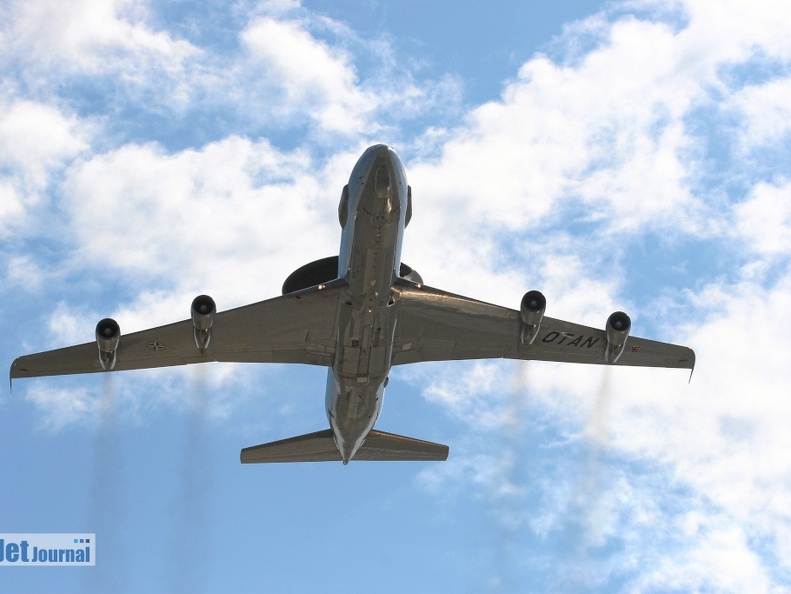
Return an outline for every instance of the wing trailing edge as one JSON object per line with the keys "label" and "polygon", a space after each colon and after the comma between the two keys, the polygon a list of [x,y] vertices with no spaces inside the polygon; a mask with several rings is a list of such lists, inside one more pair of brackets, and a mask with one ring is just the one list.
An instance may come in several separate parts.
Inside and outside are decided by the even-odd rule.
{"label": "wing trailing edge", "polygon": [[[341,455],[335,444],[332,431],[328,429],[321,431],[241,449],[240,459],[242,463],[270,463],[342,461]],[[448,446],[375,430],[372,430],[352,460],[375,461],[446,461],[449,451]]]}

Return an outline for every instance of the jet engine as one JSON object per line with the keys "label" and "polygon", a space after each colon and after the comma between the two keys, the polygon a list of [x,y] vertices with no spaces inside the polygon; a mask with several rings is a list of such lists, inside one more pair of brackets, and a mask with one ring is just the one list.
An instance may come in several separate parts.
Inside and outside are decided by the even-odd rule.
{"label": "jet engine", "polygon": [[349,189],[348,184],[343,187],[341,198],[338,209],[338,215],[341,228],[345,228],[348,218]]}
{"label": "jet engine", "polygon": [[630,330],[631,326],[631,321],[628,315],[621,311],[616,311],[609,316],[606,325],[606,333],[607,347],[605,353],[605,360],[609,363],[615,363],[623,353]]}
{"label": "jet engine", "polygon": [[405,220],[405,227],[409,226],[412,216],[412,195],[411,186],[407,186],[407,206]]}
{"label": "jet engine", "polygon": [[213,299],[207,295],[200,295],[193,300],[191,307],[191,317],[193,322],[195,343],[197,348],[202,351],[208,347],[211,337],[211,330],[216,310],[216,305]]}
{"label": "jet engine", "polygon": [[540,291],[532,290],[526,293],[521,300],[520,309],[520,316],[523,323],[521,334],[521,343],[527,345],[532,344],[536,337],[546,308],[546,298]]}
{"label": "jet engine", "polygon": [[423,280],[420,274],[415,270],[406,264],[402,262],[400,265],[399,276],[405,279],[410,281],[421,285],[423,284]]}
{"label": "jet engine", "polygon": [[111,370],[115,367],[116,361],[116,355],[120,340],[120,327],[114,319],[106,318],[97,323],[95,335],[99,353],[99,361],[103,369],[107,371]]}

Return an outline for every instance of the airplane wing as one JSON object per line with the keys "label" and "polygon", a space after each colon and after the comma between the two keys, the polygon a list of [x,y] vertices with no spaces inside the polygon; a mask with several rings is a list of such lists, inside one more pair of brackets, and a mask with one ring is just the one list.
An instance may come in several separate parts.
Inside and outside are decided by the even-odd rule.
{"label": "airplane wing", "polygon": [[[345,301],[348,286],[342,279],[328,283],[321,289],[314,287],[235,309],[217,313],[214,318],[209,345],[202,351],[195,346],[192,319],[121,336],[114,371],[165,367],[213,361],[242,362],[303,363],[330,366],[334,354],[338,306]],[[15,360],[11,367],[11,378],[89,373],[103,371],[99,361],[97,342],[88,343],[21,357]]]}
{"label": "airplane wing", "polygon": [[[607,342],[605,331],[544,316],[539,331],[532,344],[522,344],[520,339],[522,327],[520,312],[417,284],[399,281],[397,285],[400,293],[398,302],[399,314],[393,351],[393,365],[431,361],[496,358],[599,364],[605,364],[605,353]],[[621,365],[694,369],[695,353],[686,347],[629,336],[622,354],[615,364]]]}

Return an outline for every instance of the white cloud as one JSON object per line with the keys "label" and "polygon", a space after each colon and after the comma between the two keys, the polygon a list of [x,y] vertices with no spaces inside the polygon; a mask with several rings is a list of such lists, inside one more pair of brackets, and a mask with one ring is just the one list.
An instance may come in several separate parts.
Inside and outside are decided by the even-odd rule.
{"label": "white cloud", "polygon": [[[602,484],[586,536],[595,547],[628,530],[660,534],[682,516],[660,484],[640,485],[640,471],[625,462],[650,465],[680,490],[679,506],[694,506],[707,520],[704,532],[645,543],[635,535],[647,558],[666,545],[658,570],[641,574],[636,590],[663,588],[770,591],[787,570],[791,537],[791,498],[788,494],[791,410],[787,398],[791,352],[782,331],[791,326],[791,275],[788,268],[791,196],[787,168],[766,179],[744,167],[738,173],[706,151],[712,138],[706,126],[732,129],[734,116],[746,151],[786,139],[784,92],[788,83],[782,76],[752,88],[735,72],[765,61],[788,60],[790,46],[777,21],[788,8],[736,4],[723,8],[701,2],[689,10],[687,23],[670,26],[625,18],[610,26],[597,18],[578,26],[596,39],[596,46],[563,65],[539,55],[528,61],[498,100],[476,109],[465,124],[450,133],[438,159],[409,168],[416,213],[407,237],[433,235],[416,253],[443,263],[430,283],[498,302],[515,290],[505,280],[541,279],[554,315],[595,325],[596,310],[622,304],[618,246],[649,231],[704,239],[718,252],[743,264],[715,279],[717,261],[699,270],[697,294],[673,294],[686,305],[684,317],[667,326],[669,338],[696,349],[699,366],[689,387],[683,374],[663,370],[619,369],[529,364],[527,398],[569,442],[559,447],[604,448],[603,472],[626,468],[618,497]],[[477,431],[505,432],[508,364],[461,365],[419,376],[426,394]],[[455,448],[455,472],[425,470],[421,480],[440,482],[446,491],[454,484],[472,484],[492,498],[493,514],[510,510],[494,495],[513,481],[508,473],[492,473],[481,483],[469,478],[506,451],[481,437],[475,454]],[[541,539],[562,533],[574,494],[558,475],[537,490],[555,503],[534,507],[530,527]],[[655,498],[655,507],[642,518],[615,510],[628,509],[639,499]],[[577,235],[557,229],[571,214],[589,227]],[[521,257],[518,263],[497,255],[503,245]],[[662,309],[658,300],[639,304],[640,310]],[[509,513],[510,521],[525,522],[524,515]],[[515,249],[513,238],[525,242],[525,249]],[[734,198],[723,197],[722,186],[732,190]],[[410,255],[408,262],[420,270],[422,264]],[[696,118],[699,109],[715,121]]]}
{"label": "white cloud", "polygon": [[92,331],[95,325],[101,318],[95,314],[89,315],[81,311],[74,311],[64,302],[59,302],[50,316],[48,327],[48,339],[47,348],[59,348],[71,344],[78,344],[90,341],[94,338]]}
{"label": "white cloud", "polygon": [[[663,371],[529,364],[526,379],[511,386],[514,366],[500,362],[424,366],[403,374],[427,386],[424,395],[471,428],[471,446],[455,447],[452,461],[420,473],[421,483],[449,497],[454,484],[470,485],[490,499],[495,516],[509,529],[528,526],[540,541],[566,529],[563,519],[571,513],[584,548],[606,547],[617,535],[648,550],[642,558],[657,564],[635,583],[642,591],[660,588],[770,590],[770,557],[785,571],[791,555],[790,437],[791,410],[787,403],[791,354],[783,333],[791,324],[791,274],[788,269],[791,199],[787,171],[768,180],[746,175],[733,205],[702,178],[727,187],[731,174],[705,162],[706,131],[695,128],[697,108],[736,119],[743,151],[786,139],[788,81],[781,77],[751,87],[731,71],[790,56],[785,5],[701,2],[688,6],[686,23],[656,23],[629,17],[610,23],[603,14],[570,28],[558,46],[568,59],[536,56],[525,63],[498,99],[473,110],[458,128],[427,133],[423,138],[437,153],[414,160],[408,170],[415,197],[415,217],[407,232],[404,256],[430,284],[513,307],[527,286],[544,289],[552,315],[598,326],[624,299],[618,250],[640,232],[703,238],[717,251],[732,253],[736,238],[742,267],[713,279],[711,270],[700,270],[699,294],[680,295],[687,310],[672,338],[696,348],[699,364],[690,387],[684,374]],[[86,124],[53,107],[30,101],[11,102],[0,114],[0,161],[13,172],[0,182],[0,225],[21,220],[26,208],[44,195],[54,171],[65,173],[61,207],[69,222],[64,240],[74,248],[59,274],[97,276],[133,289],[111,304],[127,331],[184,318],[191,298],[198,292],[211,292],[222,309],[275,295],[284,277],[301,263],[336,252],[339,231],[334,213],[338,195],[362,142],[386,109],[406,118],[438,100],[433,82],[415,84],[406,70],[384,85],[381,73],[362,77],[352,45],[319,39],[315,21],[274,19],[299,7],[293,3],[269,4],[270,16],[254,18],[239,35],[247,54],[220,59],[147,25],[142,3],[80,3],[59,21],[57,32],[36,33],[61,9],[38,3],[12,5],[18,18],[3,30],[5,48],[30,51],[30,62],[70,65],[88,75],[108,74],[152,90],[162,74],[182,90],[189,110],[199,90],[221,107],[239,99],[235,109],[265,121],[311,119],[311,131],[348,134],[347,143],[321,162],[315,149],[278,150],[266,141],[232,136],[188,150],[169,151],[158,144],[125,144],[88,156],[89,134]],[[520,464],[520,429],[535,430],[536,425],[514,423],[514,401],[523,396],[555,433],[547,449],[601,453],[577,477],[569,466],[531,483],[513,470]],[[28,395],[52,429],[97,416],[97,397],[85,390],[52,390],[31,385]],[[96,317],[63,301],[49,321],[52,339],[64,343],[87,341]],[[136,385],[161,386],[162,401],[184,404],[185,374],[157,371],[156,381],[135,376]],[[8,263],[8,278],[32,287],[47,274],[31,260],[16,256]],[[211,370],[212,386],[244,386],[250,375],[219,365]],[[681,532],[667,555],[644,542],[645,533]],[[152,405],[129,395],[123,406],[134,415]],[[659,469],[655,484],[640,483],[643,464]],[[637,302],[638,312],[655,308],[666,318],[660,299]],[[674,488],[686,489],[678,509],[668,504]],[[582,34],[594,41],[590,50],[572,47]],[[531,495],[540,498],[533,514],[520,505]],[[230,414],[231,405],[222,399],[219,414]]]}
{"label": "white cloud", "polygon": [[66,115],[52,106],[25,100],[17,100],[5,105],[0,104],[0,177],[0,237],[12,228],[21,224],[28,209],[35,207],[44,197],[55,174],[60,173],[69,162],[87,149],[92,127],[72,116]]}
{"label": "white cloud", "polygon": [[715,0],[687,1],[684,6],[689,15],[690,23],[689,31],[690,37],[694,38],[696,46],[716,48],[718,57],[721,62],[739,62],[751,57],[787,60],[791,57],[791,40],[787,34],[787,24],[791,18],[791,7],[788,3],[769,0],[754,2],[747,0],[727,0],[723,2]]}
{"label": "white cloud", "polygon": [[86,388],[75,389],[50,388],[40,385],[33,385],[26,390],[26,399],[31,402],[42,411],[41,427],[50,430],[57,431],[68,425],[85,421],[96,416],[98,412],[99,401]]}
{"label": "white cloud", "polygon": [[763,84],[745,87],[733,96],[728,103],[734,108],[738,110],[743,118],[740,124],[742,151],[782,140],[791,130],[791,107],[787,99],[791,94],[791,78],[777,78]]}
{"label": "white cloud", "polygon": [[284,22],[265,17],[253,21],[240,35],[253,60],[262,62],[265,69],[265,77],[285,91],[284,104],[294,111],[307,109],[323,128],[332,131],[350,133],[360,133],[367,122],[366,116],[378,106],[375,98],[366,94],[359,88],[356,74],[349,55],[314,38],[296,22]]}
{"label": "white cloud", "polygon": [[45,274],[35,259],[29,256],[22,255],[20,256],[13,256],[8,258],[4,276],[5,281],[12,286],[16,286],[21,287],[27,290],[37,290],[41,288]]}
{"label": "white cloud", "polygon": [[[92,374],[89,379],[81,381],[81,387],[68,387],[74,378],[60,378],[56,383],[45,378],[24,387],[24,397],[40,411],[39,428],[56,432],[73,425],[101,425],[111,418],[136,423],[145,422],[165,409],[193,410],[212,423],[220,422],[256,406],[248,396],[252,385],[258,386],[256,392],[259,397],[262,393],[260,373],[253,366],[237,364],[213,364],[128,372],[121,374]],[[251,422],[246,415],[237,421],[248,432],[252,424],[257,432],[266,421]],[[268,373],[272,375],[277,371],[270,369]]]}
{"label": "white cloud", "polygon": [[[213,121],[189,140],[194,144],[228,131],[259,136],[263,130],[283,131],[296,127],[303,135],[306,124],[318,142],[375,134],[384,130],[396,134],[398,123],[439,108],[451,112],[458,104],[459,87],[451,77],[416,83],[410,64],[394,60],[388,39],[362,39],[343,23],[311,13],[294,2],[265,3],[255,8],[245,26],[238,31],[237,44],[226,46],[187,41],[177,33],[156,26],[169,18],[164,8],[143,0],[84,0],[64,6],[37,0],[28,2],[15,1],[7,6],[0,30],[0,63],[19,71],[19,83],[35,96],[66,102],[75,100],[74,90],[87,92],[76,109],[98,109],[109,129],[118,126],[114,133],[135,134],[140,131],[123,127],[129,123],[126,111],[143,111],[157,119],[166,118],[189,130],[187,121]],[[190,32],[185,23],[179,23],[183,31]]]}
{"label": "white cloud", "polygon": [[575,66],[560,66],[539,55],[521,67],[518,79],[507,86],[500,101],[489,103],[472,112],[468,125],[458,129],[445,146],[439,164],[412,168],[412,183],[441,203],[455,202],[464,216],[510,229],[527,228],[552,215],[570,199],[582,199],[588,211],[587,219],[606,219],[612,229],[632,229],[640,225],[686,227],[684,213],[691,199],[684,180],[689,172],[683,160],[691,142],[680,121],[691,104],[701,96],[703,81],[698,79],[698,72],[677,76],[684,58],[672,29],[661,24],[627,21],[616,24],[603,44]]}
{"label": "white cloud", "polygon": [[696,543],[682,554],[663,556],[636,581],[635,591],[662,591],[666,590],[683,591],[754,592],[782,592],[787,590],[773,588],[759,557],[751,548],[748,536],[739,527],[731,525],[714,516],[713,520],[704,520],[705,528],[695,535]]}
{"label": "white cloud", "polygon": [[[770,259],[778,257],[788,258],[791,253],[791,182],[781,182],[776,184],[762,183],[755,185],[747,199],[736,207],[736,232],[747,244],[747,248],[761,256]],[[760,263],[768,263],[762,259]]]}
{"label": "white cloud", "polygon": [[[666,566],[646,587],[658,587],[660,575],[688,576],[673,588],[702,587],[706,584],[759,584],[765,584],[767,570],[760,561],[767,550],[787,572],[791,537],[791,497],[786,486],[791,478],[791,439],[787,431],[791,418],[787,387],[791,384],[791,348],[783,340],[782,329],[791,327],[791,275],[786,271],[775,286],[768,289],[753,283],[712,286],[698,297],[700,314],[705,317],[698,326],[676,336],[678,341],[695,347],[699,362],[690,386],[677,371],[529,364],[523,396],[571,440],[566,449],[583,437],[590,440],[585,448],[598,449],[616,461],[603,461],[599,474],[621,467],[620,459],[658,465],[676,485],[692,490],[678,501],[705,499],[707,516],[714,509],[721,517],[710,538],[686,538],[684,546],[666,557]],[[509,430],[503,421],[497,430],[495,421],[504,419],[504,404],[499,396],[508,393],[508,365],[490,363],[498,370],[483,377],[456,369],[456,376],[443,374],[426,389],[426,396],[457,395],[440,400],[452,413],[479,431],[491,426],[492,435]],[[594,499],[594,514],[606,514],[591,525],[590,539],[603,538],[634,526],[634,517],[611,514],[609,487],[601,483],[582,497]],[[562,529],[555,520],[570,513],[564,502],[573,502],[575,489],[565,495],[555,475],[544,488],[562,510],[549,506],[534,511],[530,525],[538,535]],[[496,493],[511,480],[507,474],[493,474],[490,481],[474,483],[486,493]],[[676,513],[670,508],[647,520],[646,529],[655,532]],[[641,486],[634,498],[654,497],[665,500],[659,483]],[[485,449],[467,463],[471,464],[495,454],[497,444],[482,438],[478,443]],[[750,541],[731,538],[739,534],[762,535],[761,551]],[[635,487],[640,475],[628,473],[619,491]],[[728,572],[718,573],[717,554],[730,558]],[[529,437],[532,425],[528,422],[521,439]],[[443,474],[445,490],[454,478]],[[453,456],[467,457],[458,448]]]}
{"label": "white cloud", "polygon": [[495,362],[484,361],[461,365],[432,365],[421,374],[422,379],[432,378],[429,386],[424,392],[424,396],[430,401],[438,403],[476,429],[487,430],[500,427],[504,421],[500,407],[494,407],[490,401],[492,386],[495,382],[496,374],[499,366]]}
{"label": "white cloud", "polygon": [[189,150],[169,155],[154,145],[130,145],[93,158],[71,171],[66,183],[66,206],[77,254],[76,266],[96,266],[163,282],[166,289],[193,293],[218,288],[224,303],[265,296],[277,291],[287,274],[302,264],[337,249],[338,225],[332,214],[338,198],[325,189],[322,172],[313,170],[311,161],[303,152],[281,153],[267,143],[232,137],[197,150]]}
{"label": "white cloud", "polygon": [[14,222],[20,219],[24,213],[24,209],[23,205],[25,201],[23,197],[19,195],[14,185],[5,181],[0,181],[0,221],[4,222],[0,229],[0,233],[4,233],[9,223]]}
{"label": "white cloud", "polygon": [[12,2],[7,9],[7,20],[4,29],[5,51],[19,55],[24,63],[62,68],[68,65],[79,71],[90,73],[116,72],[125,77],[135,78],[144,75],[136,68],[151,67],[172,72],[179,69],[186,58],[198,51],[186,41],[174,39],[166,32],[151,30],[145,22],[148,10],[147,3],[139,0],[78,0],[65,4],[33,0]]}
{"label": "white cloud", "polygon": [[210,92],[211,87],[218,84],[217,71],[221,71],[201,49],[167,31],[156,29],[152,22],[156,20],[153,9],[146,0],[79,0],[65,4],[37,0],[25,1],[13,0],[4,7],[4,17],[0,22],[0,64],[17,73],[13,83],[27,95],[52,103],[72,104],[74,111],[91,110],[95,118],[110,117],[105,123],[118,124],[125,109],[143,110],[159,116],[164,112],[176,117]]}
{"label": "white cloud", "polygon": [[265,98],[249,95],[241,98],[247,109],[267,112],[278,123],[311,121],[320,142],[326,141],[327,136],[345,138],[366,137],[381,141],[380,135],[400,135],[398,123],[429,113],[436,114],[454,112],[460,100],[459,82],[446,75],[437,80],[416,81],[412,62],[394,59],[391,43],[387,38],[363,39],[341,22],[287,5],[286,9],[268,7],[264,16],[251,19],[239,36],[247,55],[233,75],[238,79],[237,88],[245,87],[243,80],[255,79],[260,82],[255,92]]}
{"label": "white cloud", "polygon": [[[571,63],[559,64],[538,54],[522,66],[516,79],[507,85],[500,100],[480,106],[444,143],[439,161],[414,164],[409,175],[417,197],[429,196],[433,203],[422,208],[441,211],[448,202],[456,205],[455,216],[431,217],[448,234],[470,220],[508,230],[530,229],[579,203],[587,220],[602,222],[604,231],[635,231],[646,227],[676,234],[709,232],[711,212],[704,206],[712,199],[694,186],[707,166],[703,155],[707,141],[690,118],[696,108],[716,106],[734,83],[729,72],[753,59],[783,59],[789,46],[779,34],[778,17],[765,4],[753,13],[751,3],[701,10],[696,3],[690,10],[686,27],[626,18],[605,26],[599,17],[579,24],[558,48],[572,54],[574,44],[584,33],[596,39],[595,47]],[[762,135],[772,126],[770,118],[757,117],[762,105],[772,104],[775,115],[782,115],[784,82],[778,79],[755,96],[749,93],[735,101],[748,119],[747,129]]]}
{"label": "white cloud", "polygon": [[7,166],[17,167],[25,171],[30,185],[40,187],[45,184],[46,168],[59,163],[66,157],[70,157],[87,148],[85,136],[87,131],[85,124],[78,122],[75,118],[66,116],[52,106],[21,100],[5,106],[0,113],[0,159]]}

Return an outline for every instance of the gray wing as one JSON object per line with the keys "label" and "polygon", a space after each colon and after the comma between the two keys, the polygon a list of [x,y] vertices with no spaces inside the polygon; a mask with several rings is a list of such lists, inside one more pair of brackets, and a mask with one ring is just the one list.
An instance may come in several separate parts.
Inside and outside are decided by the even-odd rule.
{"label": "gray wing", "polygon": [[[210,345],[202,352],[195,346],[192,321],[188,320],[121,336],[114,371],[165,367],[213,361],[301,363],[331,366],[334,353],[339,303],[345,300],[348,286],[344,281],[333,281],[320,290],[316,287],[215,314]],[[10,373],[13,378],[101,372],[96,341],[75,346],[20,357],[13,362]]]}
{"label": "gray wing", "polygon": [[[431,361],[496,358],[599,364],[605,364],[606,336],[605,331],[544,316],[538,333],[532,345],[523,345],[520,340],[522,324],[518,311],[463,297],[432,288],[401,281],[399,285],[399,314],[393,351],[393,365]],[[615,364],[621,365],[694,369],[695,354],[690,348],[629,336],[623,353]]]}

